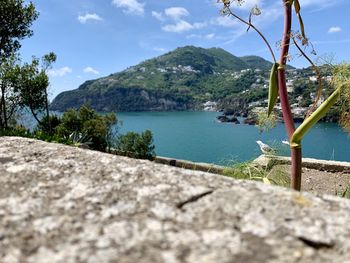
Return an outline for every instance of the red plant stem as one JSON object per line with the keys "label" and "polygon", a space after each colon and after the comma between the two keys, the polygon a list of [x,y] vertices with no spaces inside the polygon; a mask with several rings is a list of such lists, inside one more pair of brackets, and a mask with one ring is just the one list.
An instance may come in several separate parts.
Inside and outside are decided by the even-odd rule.
{"label": "red plant stem", "polygon": [[[283,117],[287,133],[290,141],[295,129],[294,121],[291,112],[290,105],[288,100],[288,96],[286,84],[286,79],[285,68],[289,51],[291,31],[292,19],[292,9],[289,0],[282,0],[284,7],[284,30],[282,39],[281,46],[280,66],[278,72],[279,94],[282,110]],[[291,150],[291,188],[295,189],[300,191],[301,185],[301,166],[302,162],[301,147],[294,148],[294,146]]]}
{"label": "red plant stem", "polygon": [[283,117],[285,125],[289,140],[290,140],[295,130],[294,122],[293,119],[289,103],[287,90],[286,83],[285,70],[283,69],[279,69],[278,72],[278,76],[279,94]]}
{"label": "red plant stem", "polygon": [[278,71],[279,93],[280,100],[281,104],[283,117],[285,124],[286,129],[289,139],[290,139],[295,130],[293,118],[291,112],[290,105],[288,99],[288,95],[287,91],[286,82],[285,66],[287,61],[287,57],[289,52],[292,16],[291,11],[291,6],[288,2],[288,0],[282,0],[284,4],[285,11],[284,18],[284,29],[283,36],[281,44],[281,54],[279,64],[281,65]]}
{"label": "red plant stem", "polygon": [[301,180],[302,160],[302,151],[301,147],[297,147],[299,148],[292,148],[291,151],[291,158],[292,162],[291,173],[291,188],[296,190],[300,191],[301,187]]}

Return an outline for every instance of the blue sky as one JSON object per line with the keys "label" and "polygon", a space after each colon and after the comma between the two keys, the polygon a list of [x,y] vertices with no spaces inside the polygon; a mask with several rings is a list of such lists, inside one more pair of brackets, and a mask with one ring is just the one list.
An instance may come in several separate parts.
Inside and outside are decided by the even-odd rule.
{"label": "blue sky", "polygon": [[[23,58],[26,62],[34,55],[38,57],[52,51],[56,53],[58,58],[53,68],[49,73],[51,82],[50,93],[51,98],[65,90],[75,89],[86,80],[98,78],[117,72],[142,61],[163,54],[180,46],[191,45],[203,47],[221,47],[237,56],[250,55],[258,55],[270,60],[269,54],[261,41],[253,31],[246,33],[246,28],[232,18],[222,17],[219,13],[220,7],[215,0],[49,0],[32,0],[41,14],[33,26],[34,36],[23,41],[21,52]],[[350,60],[350,21],[349,14],[350,0],[300,0],[306,31],[319,56],[334,55],[338,61]],[[254,17],[255,24],[262,30],[274,47],[281,36],[283,19],[281,10],[281,1],[275,0],[246,0],[242,7],[232,7],[245,18],[249,16],[249,10],[257,4],[263,13],[258,17]],[[288,62],[297,67],[309,66],[305,61],[295,56],[296,52],[292,52],[293,61]],[[298,29],[297,20],[294,20],[294,29]]]}

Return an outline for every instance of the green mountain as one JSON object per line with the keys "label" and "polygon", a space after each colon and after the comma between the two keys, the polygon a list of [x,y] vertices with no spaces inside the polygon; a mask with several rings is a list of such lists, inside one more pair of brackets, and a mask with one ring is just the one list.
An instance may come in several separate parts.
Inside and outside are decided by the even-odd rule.
{"label": "green mountain", "polygon": [[272,63],[256,56],[237,57],[220,48],[213,48],[207,49],[191,46],[185,46],[155,58],[143,62],[120,72],[98,79],[85,82],[78,89],[61,93],[52,101],[51,110],[65,111],[69,108],[76,108],[87,102],[97,111],[145,111],[178,110],[200,109],[203,103],[210,100],[224,103],[229,98],[245,90],[250,89],[257,80],[257,71],[263,78],[268,76]]}
{"label": "green mountain", "polygon": [[258,56],[244,56],[240,58],[243,61],[251,68],[256,69],[263,69],[267,70],[271,69],[271,63],[265,63],[268,62],[264,59]]}

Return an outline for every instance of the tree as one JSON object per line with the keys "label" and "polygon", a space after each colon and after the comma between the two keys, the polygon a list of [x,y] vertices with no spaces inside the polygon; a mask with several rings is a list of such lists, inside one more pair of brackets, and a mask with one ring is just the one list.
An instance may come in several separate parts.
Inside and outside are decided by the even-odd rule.
{"label": "tree", "polygon": [[37,129],[42,132],[48,135],[54,135],[55,133],[56,128],[61,124],[61,119],[59,116],[50,114],[52,115],[43,117],[40,121],[41,123],[37,125]]}
{"label": "tree", "polygon": [[335,86],[341,90],[341,94],[342,94],[340,102],[340,123],[349,134],[350,132],[350,64],[346,64],[344,63],[334,67],[333,72],[333,82],[334,86]]}
{"label": "tree", "polygon": [[[42,60],[42,64],[43,66],[42,71],[44,71],[47,75],[47,70],[51,68],[52,68],[52,64],[56,61],[57,57],[55,53],[51,52],[50,53],[43,56]],[[45,104],[46,114],[47,122],[50,133],[52,132],[51,121],[49,110],[48,88],[50,86],[48,84],[44,91],[45,97],[46,97]]]}
{"label": "tree", "polygon": [[1,22],[0,27],[0,64],[2,60],[7,58],[16,52],[21,47],[20,40],[32,36],[33,32],[30,28],[32,24],[38,17],[38,13],[35,9],[35,7],[32,2],[26,5],[25,5],[23,0],[1,0],[0,11]]}
{"label": "tree", "polygon": [[5,60],[3,62],[0,66],[1,103],[1,127],[8,128],[8,121],[12,116],[16,109],[26,107],[30,109],[34,117],[40,125],[41,122],[38,115],[38,114],[46,108],[47,119],[49,115],[48,106],[47,89],[49,85],[49,80],[45,70],[52,64],[52,55],[55,59],[55,53],[51,53],[43,57],[43,64],[40,68],[39,59],[33,57],[32,62],[21,65],[18,55],[13,55]]}
{"label": "tree", "polygon": [[[0,68],[9,59],[11,59],[21,46],[19,41],[27,37],[30,37],[33,33],[30,28],[32,24],[38,17],[38,13],[35,9],[34,5],[30,2],[29,4],[25,4],[23,0],[2,0],[0,6],[0,16],[1,20],[0,27]],[[0,127],[7,127],[7,122],[8,118],[7,114],[8,106],[6,105],[7,91],[6,87],[7,79],[5,82],[2,75],[1,77],[1,95],[0,106],[2,113],[1,117]]]}
{"label": "tree", "polygon": [[46,70],[41,69],[39,63],[39,59],[33,57],[32,62],[30,63],[25,63],[20,69],[20,84],[18,88],[19,90],[21,100],[20,101],[20,107],[27,107],[31,112],[36,121],[41,124],[39,114],[44,111],[45,108],[47,108],[47,89],[49,85],[49,79],[45,71]]}
{"label": "tree", "polygon": [[153,160],[155,156],[155,150],[154,152],[155,147],[153,143],[153,135],[151,131],[147,130],[141,134],[134,132],[129,132],[124,135],[119,136],[117,143],[117,148],[120,153],[130,157]]}
{"label": "tree", "polygon": [[[317,109],[317,104],[318,100],[321,96],[322,88],[322,78],[319,70],[305,52],[300,46],[309,47],[309,39],[306,37],[303,20],[300,12],[301,8],[298,0],[282,0],[284,16],[284,27],[280,47],[280,57],[278,63],[272,48],[268,41],[258,28],[253,25],[252,21],[253,17],[261,14],[260,9],[256,6],[251,10],[247,21],[242,18],[235,13],[232,8],[233,2],[241,6],[244,0],[217,0],[223,4],[222,13],[235,18],[248,26],[247,30],[251,29],[255,30],[267,46],[271,54],[274,63],[271,71],[268,106],[268,115],[270,115],[279,95],[281,104],[283,117],[287,133],[290,141],[291,151],[291,187],[300,191],[301,185],[302,149],[301,142],[304,136],[326,113],[334,104],[339,97],[342,87],[341,85],[335,85],[335,90]],[[304,58],[311,64],[318,77],[319,86],[317,98],[303,123],[296,129],[291,112],[286,85],[286,64],[289,57],[289,50],[292,43]],[[300,32],[296,31],[292,32],[292,12],[293,6],[299,22]],[[312,49],[311,54],[316,52]]]}
{"label": "tree", "polygon": [[20,69],[17,64],[18,60],[17,56],[13,55],[0,65],[0,85],[1,89],[0,110],[0,128],[8,128],[8,123],[12,118],[18,108],[18,106],[20,99],[18,92],[19,78],[19,73]]}
{"label": "tree", "polygon": [[106,151],[106,147],[110,147],[113,126],[117,124],[117,120],[116,115],[112,113],[105,115],[99,115],[89,106],[83,105],[78,111],[74,109],[69,110],[64,113],[61,119],[61,123],[56,127],[56,131],[58,135],[67,138],[73,134],[76,133],[80,134],[84,137],[89,139],[91,143],[90,147],[95,150]]}

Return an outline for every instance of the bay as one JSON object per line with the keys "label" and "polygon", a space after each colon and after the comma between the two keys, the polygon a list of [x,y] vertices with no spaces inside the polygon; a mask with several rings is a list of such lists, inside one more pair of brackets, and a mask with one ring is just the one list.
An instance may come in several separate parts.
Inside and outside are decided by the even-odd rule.
{"label": "bay", "polygon": [[[287,139],[283,123],[278,123],[277,126],[268,132],[260,133],[256,127],[243,124],[236,125],[231,123],[219,123],[215,118],[221,114],[217,112],[126,112],[116,113],[119,121],[123,125],[118,125],[118,134],[124,134],[129,131],[141,132],[147,129],[152,131],[157,155],[172,158],[188,160],[196,162],[203,162],[224,165],[252,160],[259,156],[261,153],[256,141],[260,140],[278,150],[278,154],[288,156],[290,147],[280,142]],[[303,157],[307,157],[328,160],[346,161],[350,162],[350,137],[339,125],[330,123],[317,123],[310,131],[303,140]],[[37,125],[30,113],[24,113],[20,122],[28,128],[32,129]],[[53,112],[55,114],[60,115],[63,113]]]}
{"label": "bay", "polygon": [[[199,162],[203,162],[224,165],[236,162],[244,162],[258,157],[261,153],[255,140],[260,140],[278,149],[278,152],[283,155],[289,155],[289,147],[280,142],[286,139],[285,127],[283,123],[278,123],[276,127],[268,132],[264,133],[260,133],[256,127],[242,124],[238,125],[227,123],[220,123],[216,121],[216,117],[221,113],[213,112],[131,112],[127,113],[117,113],[118,119],[123,123],[119,130],[120,135],[129,131],[141,132],[148,129],[153,132],[157,155],[162,156]],[[327,160],[350,161],[350,137],[337,124],[323,123],[318,123],[307,135],[303,141],[303,156]]]}

